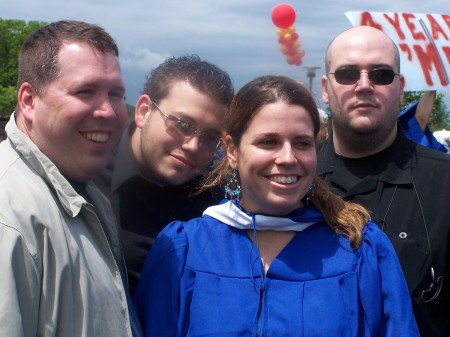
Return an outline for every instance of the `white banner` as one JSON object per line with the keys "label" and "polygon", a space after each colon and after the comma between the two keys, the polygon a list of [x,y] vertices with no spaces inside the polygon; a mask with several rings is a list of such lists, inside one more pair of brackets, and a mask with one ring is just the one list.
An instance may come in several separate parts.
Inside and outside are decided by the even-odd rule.
{"label": "white banner", "polygon": [[368,25],[384,31],[397,45],[400,51],[401,65],[401,72],[405,77],[406,82],[405,91],[428,90],[439,90],[450,88],[449,78],[450,74],[450,15],[438,14],[430,14],[379,12],[347,12],[346,15],[353,26]]}

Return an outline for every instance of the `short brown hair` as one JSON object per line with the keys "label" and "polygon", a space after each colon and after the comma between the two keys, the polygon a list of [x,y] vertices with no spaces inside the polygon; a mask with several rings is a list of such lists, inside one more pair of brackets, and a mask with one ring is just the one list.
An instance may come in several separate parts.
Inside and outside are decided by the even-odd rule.
{"label": "short brown hair", "polygon": [[58,53],[64,42],[71,41],[81,41],[89,44],[98,50],[103,53],[111,53],[117,56],[119,55],[118,48],[114,40],[104,29],[97,25],[79,21],[71,20],[64,20],[48,24],[32,33],[23,44],[19,54],[19,59],[17,89],[25,82],[29,82],[40,96],[45,91],[46,85],[59,76],[59,70]]}

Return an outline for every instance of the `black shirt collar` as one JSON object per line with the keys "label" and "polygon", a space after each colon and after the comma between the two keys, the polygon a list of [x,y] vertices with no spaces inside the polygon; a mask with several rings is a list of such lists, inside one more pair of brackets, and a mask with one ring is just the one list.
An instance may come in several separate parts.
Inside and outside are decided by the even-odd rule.
{"label": "black shirt collar", "polygon": [[392,145],[386,149],[376,154],[362,158],[348,158],[335,154],[332,135],[325,141],[319,145],[318,164],[317,173],[322,176],[329,182],[346,192],[346,196],[363,193],[375,189],[377,181],[379,181],[395,185],[411,184],[411,169],[415,164],[413,158],[413,151],[415,151],[415,145],[406,138],[402,131],[398,128],[396,137]]}

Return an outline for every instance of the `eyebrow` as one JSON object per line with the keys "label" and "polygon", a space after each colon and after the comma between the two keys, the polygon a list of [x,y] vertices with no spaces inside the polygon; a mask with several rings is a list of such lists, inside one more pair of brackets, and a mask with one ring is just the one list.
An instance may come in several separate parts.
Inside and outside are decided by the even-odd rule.
{"label": "eyebrow", "polygon": [[[172,113],[168,113],[168,115],[172,115],[177,118],[187,122],[193,125],[194,125],[194,127],[198,129],[198,123],[192,118],[184,112],[178,111]],[[220,128],[207,128],[203,130],[198,131],[205,132],[214,134],[221,137],[223,128],[218,127]]]}
{"label": "eyebrow", "polygon": [[[277,133],[267,132],[268,133],[263,133],[257,134],[255,138],[266,137],[278,138],[281,136]],[[298,134],[293,137],[293,139],[307,139],[314,138],[314,134],[310,134],[302,133],[303,134]]]}
{"label": "eyebrow", "polygon": [[188,113],[181,111],[175,111],[171,113],[168,114],[171,114],[178,118],[179,118],[188,122],[192,124],[197,124],[195,120],[191,117],[190,117]]}
{"label": "eyebrow", "polygon": [[[384,63],[381,63],[377,64],[373,64],[368,66],[369,69],[374,69],[385,68],[394,69],[394,67],[390,65]],[[336,68],[337,69],[349,69],[347,68],[354,69],[358,69],[362,68],[358,65],[354,64],[343,64]]]}

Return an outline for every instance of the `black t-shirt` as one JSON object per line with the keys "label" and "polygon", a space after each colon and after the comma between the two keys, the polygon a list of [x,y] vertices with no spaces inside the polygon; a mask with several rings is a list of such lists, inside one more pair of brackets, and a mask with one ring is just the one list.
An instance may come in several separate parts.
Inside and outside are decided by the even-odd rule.
{"label": "black t-shirt", "polygon": [[130,291],[133,295],[138,282],[141,270],[149,251],[157,236],[166,225],[175,220],[186,221],[202,216],[203,212],[207,207],[217,204],[219,200],[223,198],[223,193],[218,190],[209,190],[197,195],[193,194],[195,188],[194,184],[177,187],[161,187],[149,182],[140,176],[135,176],[124,183],[119,189],[120,237],[128,273]]}

